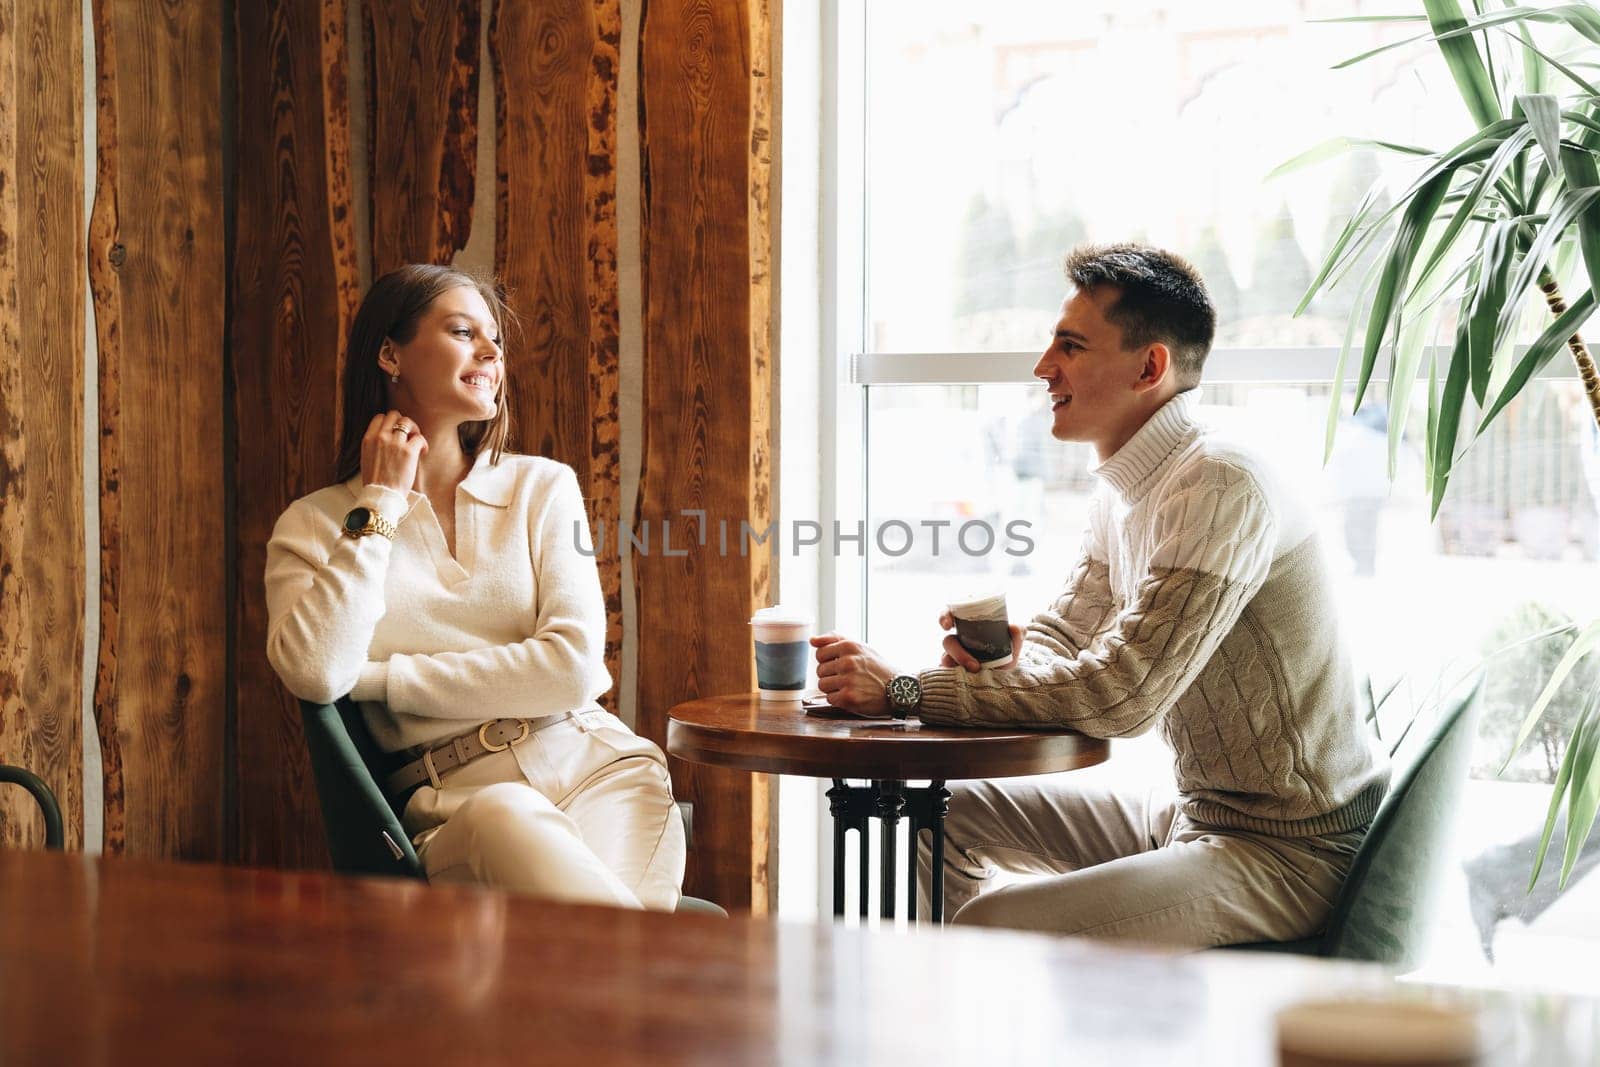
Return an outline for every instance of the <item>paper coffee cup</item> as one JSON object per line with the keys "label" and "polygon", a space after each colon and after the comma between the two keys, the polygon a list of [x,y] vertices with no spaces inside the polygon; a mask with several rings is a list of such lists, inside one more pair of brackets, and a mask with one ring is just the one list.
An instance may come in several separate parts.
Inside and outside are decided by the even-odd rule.
{"label": "paper coffee cup", "polygon": [[808,671],[812,658],[810,643],[811,620],[808,614],[779,605],[758,610],[751,619],[758,686],[761,700],[799,702],[805,690]]}
{"label": "paper coffee cup", "polygon": [[1357,998],[1305,1001],[1280,1010],[1276,1018],[1279,1067],[1478,1067],[1483,1063],[1484,1037],[1477,1014],[1468,1009],[1401,999]]}
{"label": "paper coffee cup", "polygon": [[980,667],[1004,667],[1013,662],[1011,637],[1004,593],[949,602],[947,609],[954,619],[956,635],[961,646],[978,660]]}

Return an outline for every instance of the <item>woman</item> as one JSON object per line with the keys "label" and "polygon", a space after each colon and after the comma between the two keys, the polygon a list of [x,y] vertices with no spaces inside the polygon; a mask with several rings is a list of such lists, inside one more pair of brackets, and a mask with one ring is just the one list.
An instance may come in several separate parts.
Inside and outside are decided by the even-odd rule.
{"label": "woman", "polygon": [[578,550],[577,534],[587,523],[580,487],[571,468],[546,458],[507,454],[506,367],[500,342],[504,309],[493,289],[451,268],[411,264],[377,279],[354,318],[346,359],[339,483],[295,501],[279,519],[267,550],[268,656],[287,688],[303,699],[326,703],[348,694],[360,703],[374,738],[396,763],[385,784],[393,796],[410,793],[402,818],[430,880],[487,884],[562,900],[673,910],[686,859],[684,837],[661,751],[595,703],[612,684],[603,662],[604,607],[594,560]]}

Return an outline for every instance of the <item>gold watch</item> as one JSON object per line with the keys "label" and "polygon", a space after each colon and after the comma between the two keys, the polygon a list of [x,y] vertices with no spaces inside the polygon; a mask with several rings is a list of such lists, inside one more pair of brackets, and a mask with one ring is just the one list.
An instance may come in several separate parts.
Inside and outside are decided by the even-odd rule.
{"label": "gold watch", "polygon": [[397,533],[395,525],[374,510],[359,505],[347,514],[342,524],[341,531],[344,536],[354,539],[358,539],[374,533],[379,534],[393,541]]}

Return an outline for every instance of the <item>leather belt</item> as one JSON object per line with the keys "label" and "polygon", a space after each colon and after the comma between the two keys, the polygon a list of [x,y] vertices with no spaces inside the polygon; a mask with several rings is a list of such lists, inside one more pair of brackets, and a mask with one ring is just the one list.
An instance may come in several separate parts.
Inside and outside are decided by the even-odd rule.
{"label": "leather belt", "polygon": [[440,775],[487,755],[504,750],[526,739],[530,734],[573,718],[576,712],[569,712],[535,719],[500,719],[487,721],[474,730],[454,737],[425,750],[421,757],[403,765],[387,777],[389,792],[397,795],[423,783],[430,783],[436,788],[440,787]]}

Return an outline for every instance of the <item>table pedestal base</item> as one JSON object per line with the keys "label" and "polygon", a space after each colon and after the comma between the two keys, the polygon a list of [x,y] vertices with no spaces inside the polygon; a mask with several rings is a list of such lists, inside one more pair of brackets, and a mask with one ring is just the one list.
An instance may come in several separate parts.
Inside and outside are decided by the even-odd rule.
{"label": "table pedestal base", "polygon": [[859,913],[863,919],[869,915],[870,848],[867,821],[874,816],[880,820],[880,916],[886,919],[894,918],[896,829],[902,817],[910,820],[906,887],[907,913],[913,922],[917,917],[917,850],[921,831],[931,830],[930,918],[935,924],[943,921],[943,873],[944,825],[950,794],[942,781],[934,781],[925,787],[908,787],[904,780],[872,780],[869,785],[852,785],[837,777],[827,795],[833,820],[833,914],[842,919],[845,905],[844,837],[851,828],[859,832]]}

